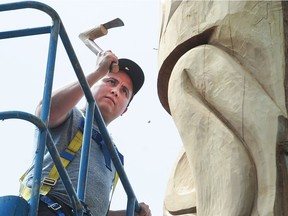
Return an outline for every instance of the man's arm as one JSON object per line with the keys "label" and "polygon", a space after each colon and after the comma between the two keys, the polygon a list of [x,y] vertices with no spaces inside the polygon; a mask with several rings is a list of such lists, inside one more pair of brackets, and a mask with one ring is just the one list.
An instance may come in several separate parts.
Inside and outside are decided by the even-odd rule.
{"label": "man's arm", "polygon": [[[76,81],[61,88],[53,92],[51,99],[51,105],[49,123],[49,127],[53,128],[59,125],[65,121],[69,112],[70,112],[72,108],[76,106],[83,96],[83,92],[80,85],[78,81]],[[117,58],[111,51],[107,51],[99,54],[99,62],[96,66],[96,70],[86,76],[86,79],[90,87],[109,72],[109,68],[112,62],[118,62]],[[36,116],[40,116],[42,109],[42,100],[36,108]]]}
{"label": "man's arm", "polygon": [[[142,202],[143,203],[140,203],[141,208],[141,212],[139,213],[135,213],[134,216],[150,216],[152,215],[151,210],[150,210],[148,205]],[[124,210],[120,210],[118,211],[109,211],[109,212],[108,216],[126,216],[126,211]]]}

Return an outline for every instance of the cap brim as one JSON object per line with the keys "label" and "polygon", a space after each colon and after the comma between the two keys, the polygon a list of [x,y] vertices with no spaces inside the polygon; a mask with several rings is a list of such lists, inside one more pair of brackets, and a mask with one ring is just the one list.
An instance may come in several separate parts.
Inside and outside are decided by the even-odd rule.
{"label": "cap brim", "polygon": [[144,83],[145,77],[143,72],[141,68],[138,64],[133,61],[129,59],[121,58],[122,59],[118,59],[119,70],[123,71],[124,72],[131,78],[133,85],[133,94],[135,95],[141,88]]}

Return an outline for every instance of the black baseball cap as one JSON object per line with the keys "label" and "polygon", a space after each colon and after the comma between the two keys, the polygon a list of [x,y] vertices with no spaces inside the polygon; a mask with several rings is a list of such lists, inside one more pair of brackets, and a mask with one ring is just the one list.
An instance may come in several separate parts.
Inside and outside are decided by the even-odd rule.
{"label": "black baseball cap", "polygon": [[119,70],[123,71],[124,72],[131,78],[133,85],[133,95],[135,95],[141,88],[144,83],[145,77],[143,72],[141,68],[138,64],[133,61],[129,59],[123,58],[119,58],[121,59],[118,59]]}

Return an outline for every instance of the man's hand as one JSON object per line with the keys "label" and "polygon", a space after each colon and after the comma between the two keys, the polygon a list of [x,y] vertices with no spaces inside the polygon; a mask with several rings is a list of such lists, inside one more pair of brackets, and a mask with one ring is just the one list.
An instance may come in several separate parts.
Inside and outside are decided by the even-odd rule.
{"label": "man's hand", "polygon": [[116,55],[110,50],[106,51],[103,51],[98,53],[97,58],[96,73],[100,73],[102,75],[100,75],[101,77],[105,76],[108,72],[110,72],[111,67],[113,63],[118,64],[118,59]]}
{"label": "man's hand", "polygon": [[142,202],[140,204],[141,208],[141,212],[139,213],[135,213],[135,216],[150,216],[152,215],[151,210],[150,210],[148,205]]}

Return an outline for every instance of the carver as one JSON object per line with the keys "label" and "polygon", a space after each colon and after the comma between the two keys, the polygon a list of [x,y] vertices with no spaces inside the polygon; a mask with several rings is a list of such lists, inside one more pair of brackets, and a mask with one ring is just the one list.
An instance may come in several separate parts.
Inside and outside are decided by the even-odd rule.
{"label": "carver", "polygon": [[[127,59],[118,59],[114,53],[110,51],[103,51],[98,54],[98,63],[94,71],[86,76],[86,80],[91,88],[91,91],[107,126],[118,117],[127,111],[129,104],[134,96],[140,89],[144,82],[144,75],[142,69],[134,61]],[[67,147],[77,132],[82,128],[80,119],[85,118],[85,107],[79,110],[76,106],[83,96],[82,90],[78,81],[68,84],[68,85],[53,92],[51,100],[51,108],[49,122],[49,128],[55,144],[59,152],[63,152]],[[110,198],[110,193],[112,189],[115,176],[115,168],[107,156],[103,151],[103,143],[101,139],[94,137],[91,142],[90,156],[89,161],[86,199],[85,201],[92,215],[97,216],[103,216],[107,214],[110,216],[117,216],[126,215],[125,210],[115,211],[109,210]],[[46,195],[40,195],[38,215],[42,216],[51,215],[73,215],[72,207],[64,186],[60,178]],[[66,168],[74,187],[77,188],[81,148]],[[43,178],[48,176],[53,166],[53,162],[48,152],[45,153],[43,164]],[[140,203],[141,209],[141,213],[134,213],[138,216],[151,216],[149,206],[144,203]],[[33,165],[23,182],[28,188],[32,188],[33,170]],[[109,69],[112,63],[119,65],[119,72],[110,72]],[[40,116],[42,109],[42,103],[40,102],[36,110],[36,115]],[[94,120],[93,127],[93,134],[100,132]]]}

